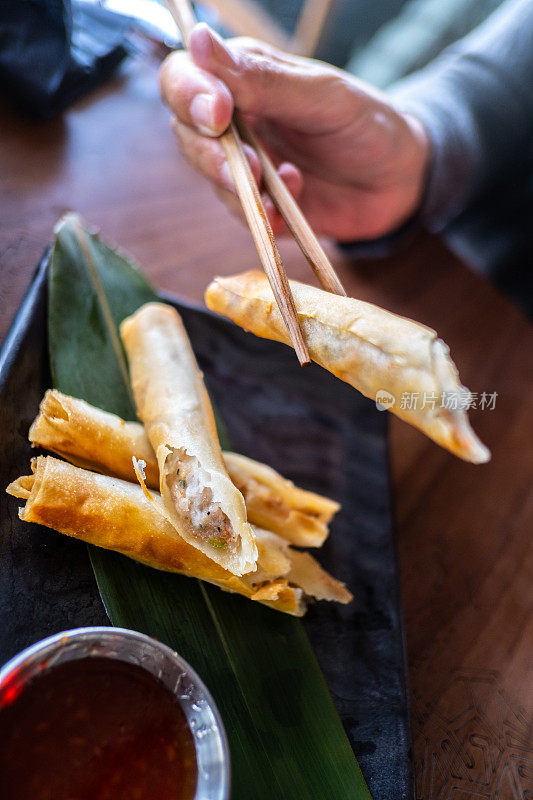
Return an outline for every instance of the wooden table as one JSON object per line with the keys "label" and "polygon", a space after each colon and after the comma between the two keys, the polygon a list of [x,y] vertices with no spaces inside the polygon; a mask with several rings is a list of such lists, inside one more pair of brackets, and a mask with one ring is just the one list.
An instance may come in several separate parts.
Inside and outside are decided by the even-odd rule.
{"label": "wooden table", "polygon": [[[466,800],[470,798],[524,798],[533,795],[533,548],[530,540],[533,529],[533,331],[523,316],[485,281],[462,265],[436,237],[422,236],[400,254],[379,262],[351,264],[332,250],[333,257],[348,292],[435,327],[450,346],[463,380],[473,392],[498,392],[495,410],[473,411],[472,424],[494,453],[490,465],[475,467],[459,461],[398,420],[391,419],[392,466],[405,613],[416,762],[416,797],[421,800]],[[37,124],[4,108],[0,142],[0,340],[4,336],[57,218],[68,209],[75,209],[136,258],[156,285],[198,301],[213,273],[229,274],[258,264],[248,231],[234,220],[179,155],[168,124],[168,113],[159,102],[155,63],[130,62],[112,83],[56,120]],[[310,270],[293,244],[286,241],[281,248],[291,277],[310,280]]]}

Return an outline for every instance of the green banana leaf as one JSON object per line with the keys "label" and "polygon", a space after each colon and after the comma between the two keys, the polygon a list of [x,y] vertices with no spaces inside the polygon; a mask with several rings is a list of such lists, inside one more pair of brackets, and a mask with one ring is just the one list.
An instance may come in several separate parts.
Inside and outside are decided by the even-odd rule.
{"label": "green banana leaf", "polygon": [[[201,675],[215,698],[227,731],[232,759],[232,799],[237,800],[369,800],[370,796],[302,624],[298,620],[190,578],[155,571],[115,553],[90,546],[90,554],[100,593],[112,624],[146,632],[177,650]],[[84,228],[78,218],[71,214],[58,224],[49,269],[49,342],[52,377],[56,388],[130,420],[136,416],[125,374],[125,359],[117,334],[117,325],[142,304],[158,297],[139,269]]]}

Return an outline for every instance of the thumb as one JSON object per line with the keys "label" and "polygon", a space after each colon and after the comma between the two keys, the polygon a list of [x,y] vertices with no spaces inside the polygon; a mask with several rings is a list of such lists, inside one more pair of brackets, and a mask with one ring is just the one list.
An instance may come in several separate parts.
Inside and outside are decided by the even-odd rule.
{"label": "thumb", "polygon": [[353,116],[353,91],[343,72],[321,62],[289,55],[256,40],[243,38],[225,41],[204,23],[199,23],[190,34],[189,44],[190,54],[195,64],[223,81],[232,94],[235,104],[244,114],[274,119],[278,122],[297,129],[316,132],[334,127],[340,113],[342,125],[346,116]]}

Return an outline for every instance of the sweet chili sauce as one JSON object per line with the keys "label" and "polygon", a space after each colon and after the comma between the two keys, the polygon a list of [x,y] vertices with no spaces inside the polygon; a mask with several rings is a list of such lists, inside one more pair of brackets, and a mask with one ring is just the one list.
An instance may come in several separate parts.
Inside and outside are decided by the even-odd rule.
{"label": "sweet chili sauce", "polygon": [[0,797],[5,800],[191,800],[195,792],[197,773],[194,741],[185,716],[175,697],[157,678],[138,666],[102,657],[91,657],[68,662],[43,671],[14,695],[11,704],[5,696],[0,711]]}

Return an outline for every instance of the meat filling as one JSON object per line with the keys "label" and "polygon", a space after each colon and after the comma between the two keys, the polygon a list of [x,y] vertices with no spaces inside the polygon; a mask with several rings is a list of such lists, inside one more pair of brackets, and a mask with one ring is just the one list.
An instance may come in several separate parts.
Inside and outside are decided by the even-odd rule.
{"label": "meat filling", "polygon": [[191,519],[194,535],[200,540],[218,549],[225,549],[237,542],[237,537],[228,517],[213,498],[213,491],[208,485],[209,475],[200,465],[196,457],[188,455],[185,451],[175,451],[169,458],[170,469],[167,478],[167,484],[174,504],[180,514]]}

